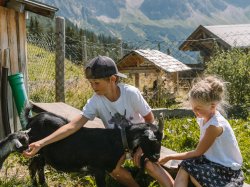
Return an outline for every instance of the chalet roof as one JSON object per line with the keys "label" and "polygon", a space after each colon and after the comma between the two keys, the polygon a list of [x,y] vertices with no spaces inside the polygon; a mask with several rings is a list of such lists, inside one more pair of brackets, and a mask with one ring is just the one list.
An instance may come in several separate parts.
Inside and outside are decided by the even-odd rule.
{"label": "chalet roof", "polygon": [[32,0],[2,0],[4,1],[4,5],[8,8],[12,8],[19,12],[29,11],[37,14],[40,15],[47,17],[53,18],[55,16],[55,12],[58,11],[58,8],[52,6],[39,2]]}
{"label": "chalet roof", "polygon": [[139,49],[141,50],[134,50],[129,53],[119,60],[117,64],[119,71],[132,73],[134,71],[143,73],[148,72],[159,72],[159,70],[162,70],[169,73],[182,71],[191,70],[191,68],[171,56],[161,52],[157,50],[145,50]]}
{"label": "chalet roof", "polygon": [[186,40],[186,41],[181,44],[179,48],[181,50],[199,51],[200,50],[200,46],[203,45],[203,47],[207,47],[216,40],[220,45],[227,49],[234,47],[241,48],[249,47],[250,45],[250,24],[239,24],[237,25],[224,25],[204,26],[200,25]]}

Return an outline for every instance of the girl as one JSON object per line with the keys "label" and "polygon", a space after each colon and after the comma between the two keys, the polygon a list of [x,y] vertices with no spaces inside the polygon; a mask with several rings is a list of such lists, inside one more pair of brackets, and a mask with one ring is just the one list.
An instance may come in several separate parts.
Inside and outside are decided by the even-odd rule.
{"label": "girl", "polygon": [[189,93],[189,98],[192,109],[197,118],[197,121],[200,128],[200,140],[195,150],[187,152],[179,153],[167,156],[159,160],[160,164],[164,164],[170,160],[183,160],[180,165],[180,168],[175,179],[174,186],[188,186],[189,177],[195,186],[210,187],[222,187],[226,186],[237,187],[243,185],[243,174],[241,170],[242,162],[242,158],[238,144],[233,131],[230,125],[217,109],[221,106],[224,100],[225,90],[223,82],[217,78],[212,76],[209,76],[202,79],[198,82],[194,84]]}

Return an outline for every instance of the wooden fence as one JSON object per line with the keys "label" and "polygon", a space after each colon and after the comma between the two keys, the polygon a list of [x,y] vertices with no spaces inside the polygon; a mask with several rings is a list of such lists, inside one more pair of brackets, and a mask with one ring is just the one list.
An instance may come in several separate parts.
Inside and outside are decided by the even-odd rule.
{"label": "wooden fence", "polygon": [[[27,74],[26,63],[27,59],[26,54],[26,30],[25,13],[19,13],[12,9],[10,9],[0,6],[0,65],[0,73],[4,67],[8,69],[8,75],[14,74],[20,72],[24,72],[24,79],[27,84]],[[8,87],[7,94],[7,98],[1,98],[0,103],[1,103],[0,108],[0,138],[4,137],[5,131],[4,131],[2,118],[3,116],[2,111],[2,107],[7,107],[2,104],[6,99],[8,102],[8,108],[9,118],[12,132],[18,128],[17,111],[13,105],[13,101],[11,91]],[[4,84],[2,81],[3,76],[0,76],[1,87],[1,91],[0,95],[3,96],[3,92],[7,92],[3,88],[2,84]]]}

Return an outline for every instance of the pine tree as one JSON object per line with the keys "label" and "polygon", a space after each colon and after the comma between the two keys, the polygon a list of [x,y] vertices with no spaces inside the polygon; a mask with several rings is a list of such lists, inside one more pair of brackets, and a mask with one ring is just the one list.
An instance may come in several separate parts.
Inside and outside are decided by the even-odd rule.
{"label": "pine tree", "polygon": [[34,34],[34,19],[31,15],[29,29],[29,33]]}
{"label": "pine tree", "polygon": [[38,33],[36,34],[40,33],[39,34],[43,33],[43,29],[38,20],[36,16],[35,18],[34,27],[34,33]]}

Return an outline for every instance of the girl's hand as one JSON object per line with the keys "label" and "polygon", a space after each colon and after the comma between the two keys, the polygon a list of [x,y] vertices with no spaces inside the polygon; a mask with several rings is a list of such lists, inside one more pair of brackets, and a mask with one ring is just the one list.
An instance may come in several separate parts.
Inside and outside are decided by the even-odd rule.
{"label": "girl's hand", "polygon": [[26,157],[30,158],[34,156],[35,156],[35,155],[42,147],[42,143],[39,141],[35,142],[34,142],[29,145],[29,149],[24,151],[23,150],[23,155]]}
{"label": "girl's hand", "polygon": [[160,165],[164,165],[166,163],[170,160],[171,160],[169,156],[167,156],[163,158],[160,158],[158,162]]}

